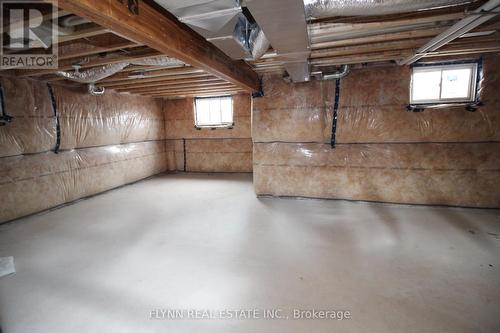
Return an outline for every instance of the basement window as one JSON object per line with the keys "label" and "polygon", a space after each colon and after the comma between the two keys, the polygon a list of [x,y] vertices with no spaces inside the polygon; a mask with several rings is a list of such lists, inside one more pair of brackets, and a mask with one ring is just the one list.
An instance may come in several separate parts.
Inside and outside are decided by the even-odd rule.
{"label": "basement window", "polygon": [[473,102],[476,98],[476,80],[478,73],[478,63],[465,63],[463,64],[457,64],[430,66],[413,67],[411,83],[411,104],[439,104],[454,103]]}
{"label": "basement window", "polygon": [[233,100],[231,96],[222,96],[220,97],[214,97],[200,98],[202,97],[195,98],[194,104],[195,114],[195,127],[200,129],[203,128],[230,128],[234,125],[233,118]]}

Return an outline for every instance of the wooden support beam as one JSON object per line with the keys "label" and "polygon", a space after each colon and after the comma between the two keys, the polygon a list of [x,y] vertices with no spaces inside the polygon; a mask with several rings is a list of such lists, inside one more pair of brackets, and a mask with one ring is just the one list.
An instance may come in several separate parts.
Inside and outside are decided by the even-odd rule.
{"label": "wooden support beam", "polygon": [[198,93],[185,93],[181,95],[160,94],[156,95],[144,95],[142,96],[147,96],[153,98],[157,98],[176,99],[185,98],[208,97],[230,96],[243,93],[248,93],[247,91],[243,90],[239,89],[241,90],[224,91],[216,92],[202,93],[204,92]]}
{"label": "wooden support beam", "polygon": [[150,83],[154,83],[170,81],[174,81],[184,79],[207,79],[216,78],[215,76],[205,73],[197,73],[193,74],[189,74],[179,75],[164,77],[142,78],[125,81],[120,81],[108,83],[104,82],[99,82],[99,86],[111,88],[124,87],[131,85],[141,85]]}
{"label": "wooden support beam", "polygon": [[[213,45],[197,34],[160,7],[143,0],[137,0],[138,8],[138,14],[131,13],[128,9],[127,5],[115,0],[57,0],[58,7],[90,20],[126,38],[151,47],[162,53],[180,60],[193,66],[204,70],[216,76],[233,83],[249,91],[255,91],[259,89],[259,79],[257,73],[243,61],[234,61]],[[54,2],[50,0],[43,0],[47,2]]]}
{"label": "wooden support beam", "polygon": [[330,37],[333,35],[344,33],[349,33],[363,31],[371,31],[382,28],[411,26],[413,25],[428,24],[437,26],[437,22],[446,22],[455,21],[464,18],[465,14],[462,12],[457,13],[432,16],[427,16],[419,18],[409,19],[404,19],[392,21],[381,20],[376,22],[364,23],[326,23],[312,24],[310,27],[310,32],[312,39],[324,36]]}
{"label": "wooden support beam", "polygon": [[[435,37],[447,29],[446,27],[441,27],[439,28],[421,29],[409,31],[391,33],[379,34],[372,36],[346,39],[326,42],[314,43],[311,46],[312,50],[317,50],[327,48],[350,46],[359,45],[364,45],[372,43],[394,41],[404,40],[428,37]],[[494,23],[483,25],[473,30],[473,32],[480,31],[496,30],[500,29],[498,21]]]}
{"label": "wooden support beam", "polygon": [[163,94],[163,93],[172,95],[175,94],[193,93],[210,92],[216,92],[229,90],[242,89],[237,87],[233,85],[228,85],[226,86],[221,86],[210,88],[194,88],[196,89],[191,88],[172,90],[157,91],[143,92],[139,94],[143,94],[146,95],[153,94]]}
{"label": "wooden support beam", "polygon": [[113,89],[118,90],[127,90],[140,88],[157,87],[161,86],[162,87],[166,87],[182,85],[187,84],[195,84],[217,82],[226,82],[216,77],[210,76],[211,77],[190,78],[186,79],[182,79],[162,81],[147,83],[141,83],[141,82],[134,84],[118,86],[113,87]]}
{"label": "wooden support beam", "polygon": [[194,91],[211,90],[218,89],[216,90],[230,89],[235,88],[233,89],[237,89],[239,88],[234,85],[226,82],[221,82],[223,83],[215,84],[212,86],[198,87],[191,85],[184,87],[177,88],[175,87],[171,88],[155,89],[144,89],[144,92],[177,92]]}
{"label": "wooden support beam", "polygon": [[352,55],[395,50],[400,50],[417,48],[427,42],[430,38],[425,38],[423,39],[415,39],[409,40],[388,42],[378,43],[363,45],[344,47],[339,47],[314,51],[311,54],[311,58],[315,59],[319,58]]}
{"label": "wooden support beam", "polygon": [[436,36],[446,30],[446,28],[433,28],[431,29],[426,29],[393,33],[383,34],[366,37],[354,38],[346,39],[342,40],[318,43],[312,43],[311,47],[313,51],[326,48],[341,47],[359,45],[364,45],[372,43],[396,41],[421,38],[428,37],[432,37]]}
{"label": "wooden support beam", "polygon": [[234,95],[242,93],[245,93],[246,91],[242,89],[236,89],[232,90],[226,90],[210,92],[196,92],[177,94],[169,94],[165,93],[146,95],[144,96],[148,96],[156,98],[175,98],[196,97],[200,97],[219,96]]}
{"label": "wooden support beam", "polygon": [[208,88],[231,87],[237,87],[232,84],[226,82],[219,79],[219,81],[217,82],[200,83],[194,84],[188,84],[172,86],[166,87],[168,86],[150,87],[127,89],[117,89],[117,91],[124,92],[130,92],[137,93],[146,92],[165,91],[169,90],[171,91],[175,91],[183,89],[188,89],[195,90],[199,88]]}

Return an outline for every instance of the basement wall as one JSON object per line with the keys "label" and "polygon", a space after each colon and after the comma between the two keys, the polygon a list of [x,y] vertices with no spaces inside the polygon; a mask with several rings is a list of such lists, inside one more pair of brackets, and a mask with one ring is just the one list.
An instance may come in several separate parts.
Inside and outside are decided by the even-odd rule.
{"label": "basement wall", "polygon": [[474,113],[466,111],[463,106],[438,109],[428,109],[421,113],[406,112],[409,101],[410,68],[393,66],[355,70],[341,80],[337,130],[337,144],[335,150],[330,147],[335,81],[288,84],[279,77],[265,77],[263,83],[265,97],[253,99],[254,176],[255,190],[258,195],[293,196],[419,204],[432,204],[477,207],[500,207],[500,75],[499,71],[500,59],[498,55],[484,56],[484,79],[482,83],[481,100],[486,104]]}
{"label": "basement wall", "polygon": [[[0,127],[0,191],[2,195],[0,206],[0,223],[37,212],[84,197],[92,195],[163,172],[166,168],[165,131],[161,100],[108,92],[103,96],[91,96],[86,91],[74,90],[57,86],[53,87],[57,116],[55,115],[47,84],[28,80],[4,78],[0,80],[5,96],[5,111],[14,118],[9,125]],[[60,125],[60,151],[55,153],[57,138],[57,118]]]}
{"label": "basement wall", "polygon": [[194,112],[194,102],[193,98],[165,100],[163,109],[165,114],[167,141],[167,170],[172,171],[201,172],[252,172],[251,108],[251,96],[243,94],[233,95],[233,111],[234,125],[233,129],[221,128],[212,130],[207,128],[195,129]]}

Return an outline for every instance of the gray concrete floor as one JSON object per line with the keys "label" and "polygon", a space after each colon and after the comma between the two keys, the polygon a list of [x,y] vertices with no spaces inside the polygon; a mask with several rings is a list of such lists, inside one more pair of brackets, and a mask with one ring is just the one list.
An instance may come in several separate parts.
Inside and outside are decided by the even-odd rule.
{"label": "gray concrete floor", "polygon": [[[111,332],[334,332],[500,332],[500,211],[390,205],[333,201],[281,199],[276,198],[256,199],[249,175],[166,175],[153,178],[58,209],[0,226],[0,256],[14,256],[17,273],[0,279],[0,322],[4,333]],[[152,309],[207,310],[281,309],[281,320],[233,320],[149,319]],[[293,309],[349,310],[352,317],[348,320],[293,320]]]}

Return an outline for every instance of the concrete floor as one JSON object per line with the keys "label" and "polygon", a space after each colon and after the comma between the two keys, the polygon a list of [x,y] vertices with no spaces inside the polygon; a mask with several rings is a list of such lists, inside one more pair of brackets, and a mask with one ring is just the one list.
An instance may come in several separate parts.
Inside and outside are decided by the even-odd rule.
{"label": "concrete floor", "polygon": [[[0,256],[14,255],[17,273],[0,279],[0,322],[4,333],[111,332],[363,332],[500,332],[500,211],[457,209],[437,207],[417,207],[336,201],[255,198],[250,175],[167,175],[153,178],[58,209],[0,226]],[[282,319],[268,320],[261,319],[233,320],[149,319],[152,309],[209,310],[281,309]],[[293,309],[349,310],[352,318],[348,320],[292,320]]]}

